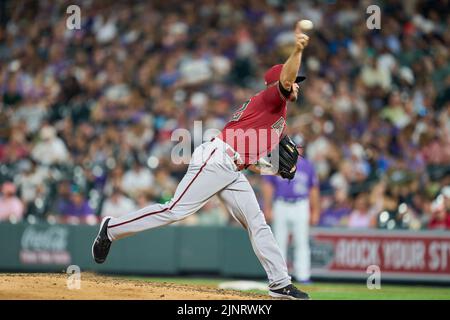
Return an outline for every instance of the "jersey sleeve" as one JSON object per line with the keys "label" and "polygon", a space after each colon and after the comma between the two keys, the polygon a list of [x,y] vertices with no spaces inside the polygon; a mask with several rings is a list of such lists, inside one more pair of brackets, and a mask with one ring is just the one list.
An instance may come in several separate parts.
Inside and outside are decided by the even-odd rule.
{"label": "jersey sleeve", "polygon": [[274,105],[279,105],[283,104],[286,100],[286,98],[281,91],[279,87],[279,83],[276,84],[271,86],[264,90],[263,89],[262,95],[264,100],[267,104]]}

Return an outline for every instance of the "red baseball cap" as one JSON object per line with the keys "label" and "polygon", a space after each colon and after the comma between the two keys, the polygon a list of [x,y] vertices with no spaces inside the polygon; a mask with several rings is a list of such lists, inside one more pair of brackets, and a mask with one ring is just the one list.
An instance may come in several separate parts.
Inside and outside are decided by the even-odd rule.
{"label": "red baseball cap", "polygon": [[[267,70],[264,76],[264,78],[266,86],[274,82],[279,81],[283,65],[284,64],[278,64],[271,67],[271,68]],[[295,83],[299,83],[305,80],[307,78],[303,76],[297,76]]]}

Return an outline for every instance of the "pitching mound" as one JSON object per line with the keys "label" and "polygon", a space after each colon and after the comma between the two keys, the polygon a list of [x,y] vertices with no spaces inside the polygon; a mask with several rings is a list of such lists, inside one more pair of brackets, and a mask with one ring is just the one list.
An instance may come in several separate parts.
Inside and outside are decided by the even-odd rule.
{"label": "pitching mound", "polygon": [[44,299],[59,300],[78,299],[85,300],[118,299],[122,300],[127,299],[136,299],[159,300],[165,299],[174,300],[198,300],[255,299],[268,299],[268,296],[246,293],[230,290],[224,290],[218,289],[212,286],[198,285],[190,285],[161,282],[150,282],[131,280],[127,280],[106,276],[98,275],[90,273],[82,273],[81,278],[81,288],[78,290],[69,290],[67,286],[68,275],[64,274],[0,274],[0,299]]}

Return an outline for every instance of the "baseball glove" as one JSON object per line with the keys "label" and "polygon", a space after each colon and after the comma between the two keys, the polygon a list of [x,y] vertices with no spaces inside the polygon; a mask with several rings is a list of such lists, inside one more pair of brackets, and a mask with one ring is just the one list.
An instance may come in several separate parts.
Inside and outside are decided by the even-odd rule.
{"label": "baseball glove", "polygon": [[288,135],[285,135],[281,140],[275,151],[278,151],[279,161],[278,169],[278,173],[282,178],[290,180],[294,178],[297,168],[296,166],[299,156],[299,152],[296,145]]}

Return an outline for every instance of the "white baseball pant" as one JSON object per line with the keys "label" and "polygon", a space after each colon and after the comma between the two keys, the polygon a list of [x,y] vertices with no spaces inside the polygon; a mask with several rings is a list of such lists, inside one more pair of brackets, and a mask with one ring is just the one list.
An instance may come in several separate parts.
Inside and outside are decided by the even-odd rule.
{"label": "white baseball pant", "polygon": [[294,257],[293,261],[294,267],[294,274],[298,281],[308,281],[310,277],[311,262],[310,261],[309,228],[310,207],[308,199],[302,199],[295,202],[288,202],[281,200],[275,200],[273,208],[273,213],[274,217],[273,222],[273,229],[275,237],[279,245],[285,259],[287,259],[289,233],[292,232],[294,245]]}
{"label": "white baseball pant", "polygon": [[113,241],[128,236],[153,228],[163,226],[183,219],[196,212],[212,197],[217,194],[222,200],[233,217],[248,231],[252,246],[255,253],[266,272],[268,277],[270,289],[280,289],[291,283],[286,264],[280,250],[260,208],[253,190],[245,175],[237,169],[234,161],[227,152],[231,147],[216,137],[213,141],[205,142],[194,150],[187,172],[179,184],[172,199],[164,204],[154,204],[117,218],[111,218],[107,230],[109,238]]}

